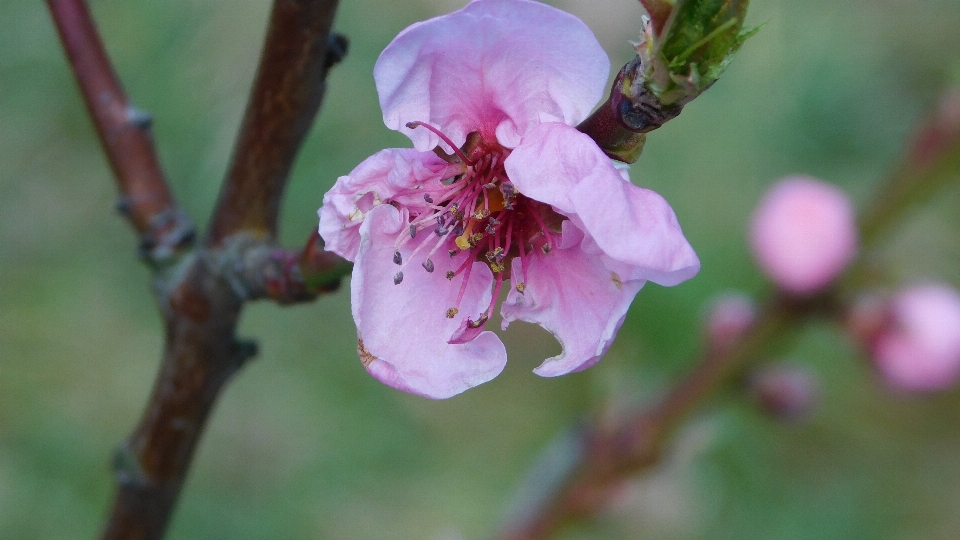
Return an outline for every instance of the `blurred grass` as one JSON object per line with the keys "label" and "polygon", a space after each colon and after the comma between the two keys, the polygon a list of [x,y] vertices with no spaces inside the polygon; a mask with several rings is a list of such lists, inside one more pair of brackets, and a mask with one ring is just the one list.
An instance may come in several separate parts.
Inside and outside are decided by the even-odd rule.
{"label": "blurred grass", "polygon": [[[700,308],[711,295],[728,287],[761,292],[762,280],[748,258],[742,233],[752,207],[766,185],[784,174],[808,172],[844,186],[864,205],[897,155],[914,122],[960,70],[960,1],[905,3],[894,0],[755,0],[750,20],[767,25],[746,45],[717,85],[651,137],[632,177],[668,198],[704,265],[697,279],[671,290],[652,286],[642,290],[608,358],[587,372],[545,381],[529,371],[558,348],[546,333],[526,325],[505,333],[512,360],[501,378],[453,399],[437,403],[397,393],[368,378],[357,361],[347,288],[312,305],[285,309],[258,304],[244,314],[242,333],[260,339],[262,355],[228,389],[214,414],[170,532],[170,538],[477,538],[492,530],[518,478],[542,446],[562,428],[617,395],[650,396],[685,369],[697,342]],[[111,211],[115,190],[42,2],[6,0],[0,4],[0,538],[90,538],[96,534],[110,497],[109,453],[134,425],[149,391],[161,344],[159,322],[129,228]],[[849,344],[832,328],[813,328],[790,355],[815,367],[824,379],[823,407],[807,426],[778,425],[734,399],[699,417],[680,436],[674,456],[653,474],[629,484],[605,519],[568,532],[566,538],[908,539],[955,538],[960,522],[960,396],[956,391],[930,399],[907,399],[885,393]],[[265,25],[268,2],[101,0],[91,3],[123,81],[137,105],[155,114],[155,133],[162,159],[180,201],[202,227],[214,202],[242,110]],[[344,1],[337,27],[351,37],[351,54],[331,77],[326,105],[298,163],[285,204],[283,240],[297,246],[314,226],[322,194],[337,178],[375,150],[408,143],[383,127],[370,72],[380,50],[405,25],[462,5],[454,0],[392,3]],[[911,219],[882,254],[893,278],[939,277],[960,286],[960,190],[953,188]],[[641,11],[633,0],[551,2],[583,17],[599,35],[616,68],[628,59]]]}

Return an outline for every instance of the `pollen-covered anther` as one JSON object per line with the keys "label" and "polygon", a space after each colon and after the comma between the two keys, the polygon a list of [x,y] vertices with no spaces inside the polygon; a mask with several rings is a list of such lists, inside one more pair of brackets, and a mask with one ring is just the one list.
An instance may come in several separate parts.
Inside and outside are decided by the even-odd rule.
{"label": "pollen-covered anther", "polygon": [[498,274],[504,271],[505,267],[502,263],[496,262],[492,262],[489,266],[492,272],[496,274]]}
{"label": "pollen-covered anther", "polygon": [[452,319],[453,318],[458,314],[459,310],[456,308],[451,308],[447,310],[446,314],[446,318]]}
{"label": "pollen-covered anther", "polygon": [[479,220],[484,219],[490,215],[490,211],[489,210],[484,208],[477,211],[472,214],[472,217]]}
{"label": "pollen-covered anther", "polygon": [[469,237],[468,242],[470,246],[471,247],[475,247],[479,241],[483,239],[484,235],[483,233],[475,233]]}
{"label": "pollen-covered anther", "polygon": [[516,283],[516,290],[521,294],[523,294],[526,288],[525,283]]}
{"label": "pollen-covered anther", "polygon": [[434,264],[431,259],[428,258],[422,265],[427,272],[431,273],[435,270]]}
{"label": "pollen-covered anther", "polygon": [[393,262],[398,265],[402,265],[402,257],[399,251],[395,251],[393,257]]}
{"label": "pollen-covered anther", "polygon": [[488,316],[485,314],[479,317],[476,321],[470,320],[468,318],[467,325],[471,328],[477,328],[483,325],[488,320]]}
{"label": "pollen-covered anther", "polygon": [[544,244],[541,248],[542,252],[545,254],[549,254],[552,250],[552,248],[550,244]]}
{"label": "pollen-covered anther", "polygon": [[396,285],[400,284],[403,280],[404,275],[402,271],[397,273],[394,277],[394,284]]}
{"label": "pollen-covered anther", "polygon": [[502,261],[505,255],[504,249],[502,247],[498,247],[494,249],[487,252],[485,256],[488,262],[497,262]]}

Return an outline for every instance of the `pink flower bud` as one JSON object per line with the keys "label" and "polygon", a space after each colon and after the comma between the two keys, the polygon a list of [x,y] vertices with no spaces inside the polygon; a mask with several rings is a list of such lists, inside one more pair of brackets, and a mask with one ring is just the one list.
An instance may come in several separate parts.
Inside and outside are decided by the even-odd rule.
{"label": "pink flower bud", "polygon": [[785,291],[797,295],[807,295],[817,292],[832,282],[853,258],[857,248],[857,234],[854,209],[849,199],[842,190],[819,180],[802,176],[792,176],[779,181],[762,199],[753,215],[749,233],[750,247],[760,267],[776,285]]}
{"label": "pink flower bud", "polygon": [[715,347],[726,347],[730,345],[737,339],[754,323],[756,316],[756,306],[753,300],[744,294],[735,292],[727,292],[716,297],[709,308],[705,322],[705,336],[710,346]]}
{"label": "pink flower bud", "polygon": [[901,390],[914,391],[930,391],[943,389],[956,383],[960,376],[960,294],[950,287],[940,284],[924,284],[907,288],[896,295],[888,305],[884,323],[870,342],[871,353],[877,369],[890,385]]}
{"label": "pink flower bud", "polygon": [[750,392],[760,408],[769,415],[782,420],[795,421],[804,419],[811,414],[819,402],[820,390],[819,381],[814,373],[802,366],[785,364],[774,364],[761,367],[749,378]]}

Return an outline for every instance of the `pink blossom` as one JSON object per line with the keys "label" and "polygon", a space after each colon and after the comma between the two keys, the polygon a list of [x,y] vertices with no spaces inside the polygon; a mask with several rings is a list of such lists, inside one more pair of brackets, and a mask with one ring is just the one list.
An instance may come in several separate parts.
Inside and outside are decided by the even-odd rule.
{"label": "pink blossom", "polygon": [[873,337],[870,349],[876,366],[883,377],[893,386],[902,390],[925,391],[939,390],[955,384],[960,378],[960,294],[949,286],[938,284],[924,284],[907,288],[896,295],[889,304],[882,324]]}
{"label": "pink blossom", "polygon": [[373,377],[395,388],[433,398],[445,398],[492,379],[505,367],[506,351],[498,336],[484,328],[505,285],[509,291],[502,307],[503,329],[514,319],[538,323],[560,340],[563,351],[534,370],[541,376],[561,375],[593,366],[609,347],[631,302],[646,280],[672,286],[697,274],[700,262],[683,236],[671,207],[656,193],[632,185],[589,137],[571,127],[583,120],[603,94],[610,63],[591,31],[577,18],[541,3],[525,0],[476,0],[458,12],[412,25],[399,34],[380,56],[374,74],[386,125],[409,136],[416,149],[386,149],[364,161],[324,196],[319,228],[328,248],[356,264],[351,285],[352,312],[358,329],[360,358]]}
{"label": "pink blossom", "polygon": [[726,292],[715,298],[710,306],[705,319],[705,336],[708,344],[713,347],[724,348],[733,344],[754,324],[757,314],[757,308],[753,299],[743,293],[733,292]]}
{"label": "pink blossom", "polygon": [[817,179],[801,176],[786,177],[773,186],[762,199],[753,215],[749,231],[750,246],[757,262],[770,279],[780,288],[795,295],[805,295],[817,292],[832,282],[854,257],[857,247],[857,234],[854,211],[851,202],[842,190]]}

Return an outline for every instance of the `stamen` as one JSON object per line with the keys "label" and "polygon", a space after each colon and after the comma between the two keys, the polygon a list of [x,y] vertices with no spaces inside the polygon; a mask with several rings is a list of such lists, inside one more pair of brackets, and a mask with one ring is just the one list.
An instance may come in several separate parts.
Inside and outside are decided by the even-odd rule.
{"label": "stamen", "polygon": [[419,121],[415,121],[406,123],[406,127],[410,129],[415,129],[422,126],[435,134],[453,149],[454,154],[458,156],[464,163],[470,166],[472,166],[476,164],[468,158],[448,137],[437,129],[430,125]]}

